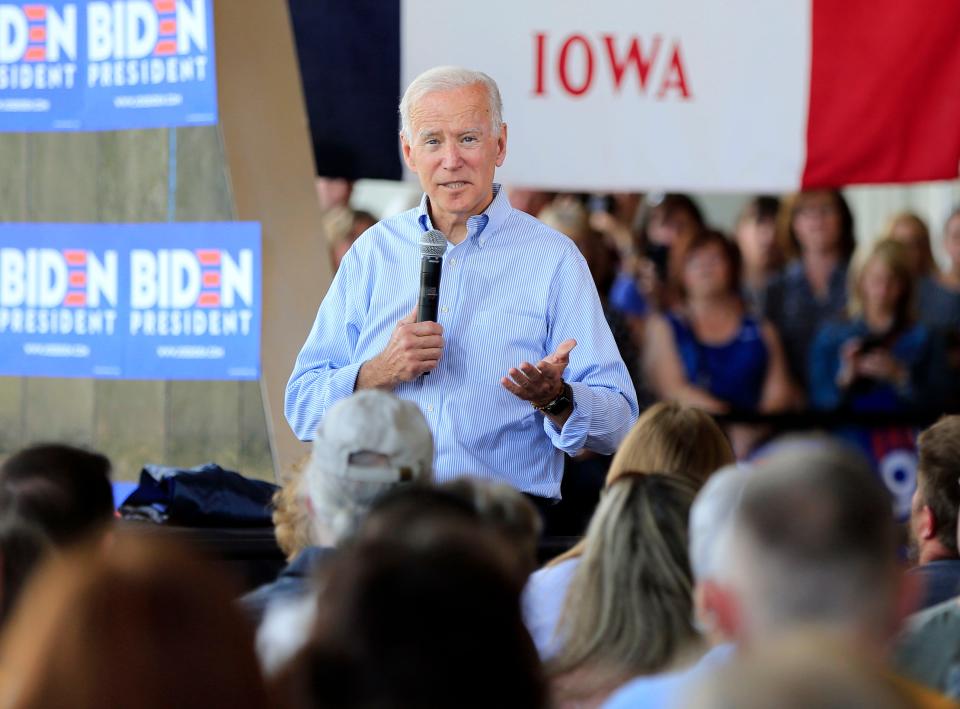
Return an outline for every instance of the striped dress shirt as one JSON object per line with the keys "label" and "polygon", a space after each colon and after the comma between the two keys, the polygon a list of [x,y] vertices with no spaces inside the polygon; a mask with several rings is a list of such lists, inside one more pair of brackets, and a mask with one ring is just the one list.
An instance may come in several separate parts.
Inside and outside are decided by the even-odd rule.
{"label": "striped dress shirt", "polygon": [[[438,321],[444,327],[444,352],[435,371],[396,388],[395,394],[420,405],[435,438],[434,466],[438,482],[464,475],[507,482],[525,493],[559,499],[564,452],[573,454],[584,448],[606,454],[613,453],[638,416],[637,396],[608,326],[588,266],[573,241],[511,206],[504,190],[494,184],[495,198],[484,213],[467,219],[467,237],[457,245],[448,244],[442,269]],[[384,350],[399,320],[411,312],[418,297],[420,259],[419,236],[432,227],[425,194],[419,206],[367,229],[347,253],[319,309],[316,320],[296,362],[286,390],[285,416],[298,437],[309,441],[328,407],[353,393],[360,366]],[[523,361],[535,364],[568,338],[577,339],[564,378],[571,384],[575,407],[562,429],[501,386],[500,379]]]}

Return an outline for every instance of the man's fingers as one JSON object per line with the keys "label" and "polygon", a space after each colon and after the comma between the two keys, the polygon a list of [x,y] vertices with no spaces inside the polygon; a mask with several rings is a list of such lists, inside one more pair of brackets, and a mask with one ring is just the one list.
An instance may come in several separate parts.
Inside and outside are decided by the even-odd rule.
{"label": "man's fingers", "polygon": [[406,331],[410,333],[421,337],[442,335],[443,331],[443,327],[439,324],[431,321],[426,321],[418,323],[407,323]]}
{"label": "man's fingers", "polygon": [[438,360],[442,357],[442,348],[429,348],[427,349],[418,349],[413,351],[414,356],[419,360],[423,361]]}
{"label": "man's fingers", "polygon": [[516,396],[524,399],[524,390],[508,377],[502,377],[501,382],[502,386]]}
{"label": "man's fingers", "polygon": [[556,350],[553,354],[553,356],[559,359],[566,360],[572,350],[576,347],[577,343],[576,340],[571,338],[564,341],[559,344]]}
{"label": "man's fingers", "polygon": [[530,380],[536,382],[543,378],[542,372],[535,366],[527,362],[523,362],[518,369]]}
{"label": "man's fingers", "polygon": [[418,308],[419,307],[415,306],[412,311],[398,322],[398,326],[412,324],[416,322]]}

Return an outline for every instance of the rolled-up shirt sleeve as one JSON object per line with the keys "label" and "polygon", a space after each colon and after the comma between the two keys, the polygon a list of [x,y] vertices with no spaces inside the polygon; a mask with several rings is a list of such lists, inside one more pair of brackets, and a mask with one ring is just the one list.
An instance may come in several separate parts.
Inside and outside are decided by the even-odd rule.
{"label": "rolled-up shirt sleeve", "polygon": [[357,340],[361,325],[360,312],[356,302],[358,271],[357,255],[351,250],[344,259],[320,306],[313,326],[298,356],[286,388],[284,412],[287,420],[297,437],[305,441],[312,440],[318,424],[329,407],[353,393],[362,361],[354,361]]}
{"label": "rolled-up shirt sleeve", "polygon": [[553,352],[562,341],[572,338],[577,341],[564,377],[571,387],[574,401],[573,411],[561,429],[544,416],[544,429],[555,447],[571,455],[585,448],[601,454],[613,454],[639,416],[639,410],[636,392],[605,317],[589,268],[579,251],[572,251],[561,263],[553,278],[549,320],[548,351]]}

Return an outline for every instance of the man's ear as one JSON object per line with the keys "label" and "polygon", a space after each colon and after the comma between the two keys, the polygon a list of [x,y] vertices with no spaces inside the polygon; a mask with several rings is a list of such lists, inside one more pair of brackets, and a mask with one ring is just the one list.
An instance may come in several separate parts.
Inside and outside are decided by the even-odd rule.
{"label": "man's ear", "polygon": [[407,166],[412,172],[416,173],[417,170],[411,144],[408,141],[405,134],[401,131],[400,137],[403,160]]}
{"label": "man's ear", "polygon": [[919,539],[924,541],[932,539],[936,536],[938,529],[937,519],[935,513],[929,505],[923,505],[919,512],[916,532]]}
{"label": "man's ear", "polygon": [[497,143],[497,155],[496,166],[498,167],[502,166],[506,156],[507,136],[507,123],[502,123],[499,137]]}
{"label": "man's ear", "polygon": [[700,583],[699,611],[702,620],[712,623],[713,629],[725,638],[731,641],[740,640],[744,633],[742,615],[739,602],[732,589],[710,580],[706,580]]}

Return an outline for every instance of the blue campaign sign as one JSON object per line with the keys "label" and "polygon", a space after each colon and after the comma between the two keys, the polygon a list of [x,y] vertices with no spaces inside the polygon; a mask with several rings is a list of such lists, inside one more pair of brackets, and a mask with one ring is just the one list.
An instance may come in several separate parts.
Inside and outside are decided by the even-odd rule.
{"label": "blue campaign sign", "polygon": [[212,0],[49,0],[45,2],[0,0],[0,131],[92,131],[216,124],[217,109]]}
{"label": "blue campaign sign", "polygon": [[0,224],[0,375],[152,379],[255,379],[259,377],[261,313],[261,267],[260,224],[236,221],[230,223],[101,224]]}

